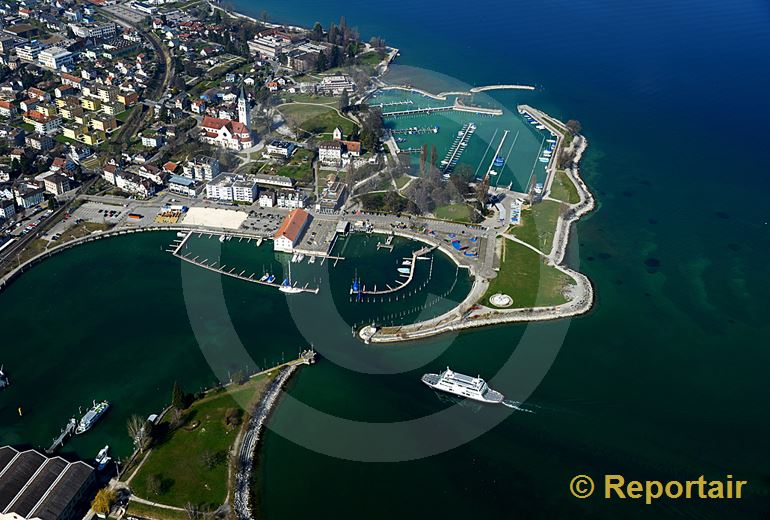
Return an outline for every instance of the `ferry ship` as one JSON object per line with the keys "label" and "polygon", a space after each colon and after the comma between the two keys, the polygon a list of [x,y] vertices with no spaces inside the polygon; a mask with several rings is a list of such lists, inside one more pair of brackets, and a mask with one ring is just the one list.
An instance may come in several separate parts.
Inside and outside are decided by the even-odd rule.
{"label": "ferry ship", "polygon": [[473,377],[451,371],[447,366],[447,369],[439,374],[434,374],[430,373],[422,375],[422,382],[431,388],[474,400],[487,403],[498,404],[502,402],[504,398],[503,394],[489,388],[485,380],[479,377]]}
{"label": "ferry ship", "polygon": [[109,409],[110,404],[107,400],[99,402],[93,401],[93,405],[80,420],[76,429],[76,434],[82,434],[89,430],[101,417]]}
{"label": "ferry ship", "polygon": [[0,390],[5,388],[9,386],[10,382],[9,378],[3,369],[3,366],[0,366]]}

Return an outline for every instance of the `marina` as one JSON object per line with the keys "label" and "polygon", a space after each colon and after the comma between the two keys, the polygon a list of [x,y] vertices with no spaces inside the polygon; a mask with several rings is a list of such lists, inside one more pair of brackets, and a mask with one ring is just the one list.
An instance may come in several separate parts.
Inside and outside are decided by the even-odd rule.
{"label": "marina", "polygon": [[406,267],[398,267],[397,272],[406,279],[401,281],[394,288],[386,284],[386,288],[378,290],[376,285],[371,289],[367,290],[365,285],[361,284],[360,279],[354,279],[350,292],[353,300],[360,301],[361,296],[380,296],[392,294],[405,288],[411,283],[414,278],[415,270],[418,260],[426,260],[430,259],[431,265],[429,274],[426,283],[430,280],[432,273],[432,257],[427,257],[423,256],[436,249],[436,246],[426,246],[413,252],[410,260],[405,259],[403,263]]}
{"label": "marina", "polygon": [[477,127],[476,127],[475,123],[466,123],[458,133],[448,152],[441,162],[441,169],[443,174],[447,175],[451,174],[459,161]]}

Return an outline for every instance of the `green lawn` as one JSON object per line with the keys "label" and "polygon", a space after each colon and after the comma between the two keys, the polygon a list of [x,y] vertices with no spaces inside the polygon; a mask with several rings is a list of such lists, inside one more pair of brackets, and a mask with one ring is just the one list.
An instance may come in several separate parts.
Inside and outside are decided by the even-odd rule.
{"label": "green lawn", "polygon": [[503,251],[500,269],[496,277],[492,280],[483,300],[483,304],[489,304],[488,298],[494,294],[501,293],[509,295],[513,300],[512,308],[525,308],[539,306],[550,306],[564,303],[568,300],[562,295],[564,287],[572,283],[572,279],[568,276],[554,268],[544,264],[542,257],[527,247],[507,239],[503,239]]}
{"label": "green lawn", "polygon": [[403,175],[395,179],[395,183],[398,189],[402,189],[411,179],[412,178],[406,175]]}
{"label": "green lawn", "polygon": [[307,132],[315,134],[331,133],[336,127],[340,127],[346,136],[351,134],[355,130],[356,126],[352,121],[339,115],[334,109],[329,106],[312,105],[302,104],[288,104],[280,107],[279,109],[290,125],[300,127]]}
{"label": "green lawn", "polygon": [[[224,503],[227,495],[228,477],[228,454],[240,427],[228,428],[223,418],[229,409],[241,409],[239,402],[255,402],[270,381],[271,376],[260,376],[238,387],[231,387],[227,391],[207,396],[193,404],[186,413],[184,426],[163,435],[163,431],[170,431],[169,418],[164,419],[157,427],[163,437],[147,457],[138,473],[131,481],[132,490],[137,496],[156,502],[179,507],[183,507],[189,502],[214,509]],[[161,483],[160,493],[151,494],[146,487],[150,475],[156,475]],[[206,460],[205,454],[209,455],[210,460]]]}
{"label": "green lawn", "polygon": [[309,150],[301,148],[296,151],[292,157],[286,164],[280,165],[269,165],[259,169],[259,173],[265,174],[286,176],[295,179],[298,183],[305,184],[311,183],[313,179],[312,160],[314,153]]}
{"label": "green lawn", "polygon": [[382,59],[377,51],[370,51],[358,57],[361,64],[375,66],[379,64],[382,60]]}
{"label": "green lawn", "polygon": [[311,103],[316,103],[330,105],[337,107],[339,103],[339,97],[321,96],[313,94],[296,93],[298,94],[285,93],[281,96],[288,103],[294,102]]}
{"label": "green lawn", "polygon": [[470,222],[470,218],[472,209],[467,204],[451,204],[443,206],[437,207],[434,212],[436,218],[447,220],[462,222]]}
{"label": "green lawn", "polygon": [[55,141],[65,144],[77,144],[77,141],[65,136],[62,134],[57,134],[54,138]]}
{"label": "green lawn", "polygon": [[557,199],[570,204],[575,204],[579,202],[580,198],[576,187],[570,178],[564,170],[558,170],[555,177],[551,188],[550,197]]}
{"label": "green lawn", "polygon": [[510,232],[519,239],[535,247],[545,253],[549,253],[555,231],[556,223],[565,206],[559,202],[545,200],[529,208],[521,211],[521,224],[510,229]]}
{"label": "green lawn", "polygon": [[134,109],[136,107],[129,107],[124,111],[120,113],[115,115],[115,117],[118,121],[122,122],[126,122],[126,121]]}

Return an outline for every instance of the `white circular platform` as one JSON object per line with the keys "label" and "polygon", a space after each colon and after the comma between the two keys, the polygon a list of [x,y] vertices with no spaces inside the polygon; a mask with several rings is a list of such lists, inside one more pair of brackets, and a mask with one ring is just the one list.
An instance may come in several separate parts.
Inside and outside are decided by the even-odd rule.
{"label": "white circular platform", "polygon": [[493,295],[489,298],[491,304],[497,307],[510,307],[513,302],[511,297],[505,294],[498,293]]}

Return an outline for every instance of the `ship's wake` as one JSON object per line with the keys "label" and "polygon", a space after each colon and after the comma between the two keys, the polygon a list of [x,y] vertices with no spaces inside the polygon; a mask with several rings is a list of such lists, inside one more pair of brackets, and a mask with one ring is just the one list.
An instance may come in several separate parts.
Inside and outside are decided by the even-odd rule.
{"label": "ship's wake", "polygon": [[523,403],[517,401],[507,400],[502,400],[502,404],[510,408],[523,412],[530,413],[534,414],[536,412],[533,410],[522,407]]}

